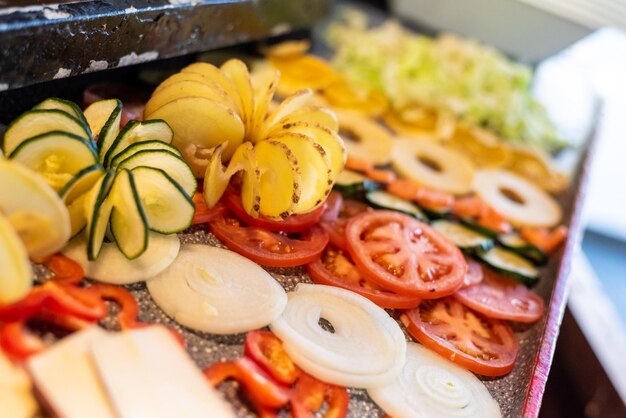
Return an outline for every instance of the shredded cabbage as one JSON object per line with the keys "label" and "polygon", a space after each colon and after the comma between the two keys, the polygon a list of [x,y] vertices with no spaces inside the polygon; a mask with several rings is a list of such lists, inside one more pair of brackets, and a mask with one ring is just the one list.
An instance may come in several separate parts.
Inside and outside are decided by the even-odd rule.
{"label": "shredded cabbage", "polygon": [[354,10],[348,10],[341,19],[329,25],[326,34],[327,42],[336,51],[332,64],[354,82],[359,83],[386,94],[394,108],[399,109],[417,105],[453,113],[464,121],[492,129],[504,139],[524,143],[548,151],[552,151],[564,147],[544,108],[532,96],[530,90],[532,72],[529,67],[513,62],[495,50],[473,41],[447,34],[434,39],[409,32],[395,21],[389,20],[374,28],[368,28],[366,17]]}

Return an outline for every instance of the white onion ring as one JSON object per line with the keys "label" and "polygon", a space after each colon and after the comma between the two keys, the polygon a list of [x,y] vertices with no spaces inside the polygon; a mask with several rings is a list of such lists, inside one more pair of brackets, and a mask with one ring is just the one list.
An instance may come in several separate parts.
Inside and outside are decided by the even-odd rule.
{"label": "white onion ring", "polygon": [[195,330],[217,334],[232,334],[244,332],[266,326],[281,314],[287,302],[287,297],[284,290],[269,273],[255,263],[240,255],[228,250],[204,245],[184,245],[173,264],[166,270],[148,282],[147,287],[155,303],[168,315],[181,324]]}
{"label": "white onion ring", "polygon": [[[384,310],[365,298],[351,291],[330,286],[305,284],[299,284],[294,292],[288,293],[289,300],[283,314],[269,326],[282,341],[285,349],[295,363],[305,371],[321,380],[338,385],[364,388],[383,385],[391,381],[400,371],[405,361],[406,342],[404,334],[398,325]],[[320,318],[326,319],[332,325],[334,332],[324,330],[319,324]]]}
{"label": "white onion ring", "polygon": [[87,243],[85,234],[81,234],[72,240],[63,251],[64,255],[77,262],[83,269],[87,277],[100,282],[119,285],[129,284],[149,279],[166,269],[175,260],[180,248],[180,242],[177,235],[164,235],[150,231],[148,246],[145,252],[137,258],[130,260],[125,257],[113,242],[103,243],[100,253],[94,262],[87,259]]}
{"label": "white onion ring", "polygon": [[416,343],[409,343],[407,347],[406,362],[402,371],[392,383],[388,385],[367,390],[370,397],[388,414],[396,418],[429,417],[471,417],[492,418],[501,417],[500,408],[481,381],[472,373],[447,360]]}

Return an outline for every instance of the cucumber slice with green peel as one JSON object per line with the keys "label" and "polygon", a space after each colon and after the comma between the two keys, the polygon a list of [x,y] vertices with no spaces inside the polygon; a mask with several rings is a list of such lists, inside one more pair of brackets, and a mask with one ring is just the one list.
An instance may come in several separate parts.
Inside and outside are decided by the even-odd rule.
{"label": "cucumber slice with green peel", "polygon": [[478,258],[495,270],[520,280],[528,286],[535,284],[539,279],[539,272],[535,266],[529,261],[515,253],[499,247],[495,247],[490,250],[482,254],[478,254]]}
{"label": "cucumber slice with green peel", "polygon": [[131,170],[137,167],[143,166],[159,168],[163,170],[180,185],[188,196],[193,196],[197,187],[197,181],[191,170],[184,159],[171,152],[163,150],[143,150],[132,155],[118,164],[117,170],[125,168]]}
{"label": "cucumber slice with green peel", "polygon": [[478,224],[474,220],[470,219],[460,218],[460,222],[468,228],[473,230],[486,236],[493,239],[497,239],[499,235],[497,231],[491,229]]}
{"label": "cucumber slice with green peel", "polygon": [[419,207],[413,203],[386,192],[382,191],[372,191],[365,194],[365,199],[373,208],[397,211],[424,221],[426,217]]}
{"label": "cucumber slice with green peel", "polygon": [[445,220],[439,220],[432,223],[431,226],[442,235],[447,238],[463,251],[475,254],[483,253],[493,248],[494,242],[492,239],[458,223]]}
{"label": "cucumber slice with green peel", "polygon": [[97,181],[101,177],[104,175],[104,170],[100,164],[94,164],[84,168],[74,175],[74,177],[58,192],[66,206],[70,204],[75,200],[89,191]]}
{"label": "cucumber slice with green peel", "polygon": [[121,102],[117,99],[108,99],[94,102],[84,110],[83,114],[87,123],[91,130],[93,136],[96,137],[98,136],[116,108],[121,107]]}
{"label": "cucumber slice with green peel", "polygon": [[109,222],[112,209],[112,205],[110,199],[108,198],[111,187],[115,178],[115,171],[109,170],[100,178],[86,195],[84,205],[87,229],[87,255],[89,260],[96,260],[102,246]]}
{"label": "cucumber slice with green peel", "polygon": [[108,118],[97,135],[98,137],[98,147],[99,151],[98,155],[100,163],[104,165],[105,157],[120,132],[120,125],[122,113],[122,102],[114,98],[115,101],[113,109],[109,115]]}
{"label": "cucumber slice with green peel", "polygon": [[129,146],[135,143],[152,140],[160,140],[166,143],[171,143],[173,136],[173,132],[169,125],[164,120],[156,119],[141,122],[137,121],[130,121],[117,136],[104,156],[104,165],[108,167],[113,158],[124,150]]}
{"label": "cucumber slice with green peel", "polygon": [[436,220],[443,219],[447,217],[451,214],[451,211],[447,209],[441,210],[433,209],[422,206],[421,207],[422,210],[429,220],[433,221]]}
{"label": "cucumber slice with green peel", "polygon": [[138,152],[146,150],[165,150],[177,155],[178,157],[183,158],[183,157],[179,150],[175,147],[169,144],[159,140],[152,140],[148,141],[136,143],[128,147],[113,158],[110,163],[110,168],[116,168],[119,164],[122,161]]}
{"label": "cucumber slice with green peel", "polygon": [[165,234],[172,234],[183,230],[190,226],[195,212],[195,206],[190,196],[185,193],[181,186],[177,183],[163,170],[156,168],[140,166],[132,170],[136,187],[148,221],[149,228],[153,231]]}
{"label": "cucumber slice with green peel", "polygon": [[78,235],[79,233],[83,231],[87,224],[87,219],[85,215],[85,204],[88,194],[83,194],[74,199],[71,203],[66,205],[69,214],[70,220],[71,231],[70,235],[71,239]]}
{"label": "cucumber slice with green peel", "polygon": [[341,193],[344,197],[362,200],[364,199],[366,193],[374,191],[378,189],[378,184],[357,172],[347,169],[343,169],[339,174],[335,180],[334,189]]}
{"label": "cucumber slice with green peel", "polygon": [[10,154],[9,158],[22,164],[42,175],[55,190],[60,190],[79,172],[86,167],[97,164],[97,153],[81,137],[64,132],[55,131],[33,137],[24,141]]}
{"label": "cucumber slice with green peel", "polygon": [[111,213],[110,222],[111,232],[116,243],[121,252],[129,259],[134,259],[141,255],[146,249],[148,245],[148,235],[149,231],[148,220],[144,211],[143,206],[138,193],[133,174],[129,170],[123,169],[117,173],[109,195],[113,208]]}
{"label": "cucumber slice with green peel", "polygon": [[90,131],[87,125],[64,111],[53,109],[46,110],[31,110],[26,112],[21,115],[10,124],[5,132],[3,142],[3,148],[5,155],[9,155],[23,142],[28,139],[36,136],[54,131],[61,131],[78,136],[84,139],[85,143],[90,143]]}
{"label": "cucumber slice with green peel", "polygon": [[[46,99],[34,107],[32,108],[35,110],[54,110],[54,109],[63,111],[74,117],[83,123],[89,128],[91,128],[83,112],[78,105],[71,101],[55,97],[51,97]],[[89,129],[90,138],[93,138],[93,132]]]}
{"label": "cucumber slice with green peel", "polygon": [[516,253],[521,256],[530,260],[537,265],[542,265],[546,263],[548,259],[548,257],[546,253],[538,247],[525,240],[518,234],[514,233],[498,235],[497,240],[500,245],[511,251]]}

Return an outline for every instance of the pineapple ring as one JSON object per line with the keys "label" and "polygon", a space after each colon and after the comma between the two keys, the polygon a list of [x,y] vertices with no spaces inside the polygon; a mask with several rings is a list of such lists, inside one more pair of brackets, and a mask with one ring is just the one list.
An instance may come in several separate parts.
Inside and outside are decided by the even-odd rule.
{"label": "pineapple ring", "polygon": [[471,162],[464,155],[431,141],[412,138],[402,138],[396,140],[392,155],[392,165],[401,175],[425,186],[441,191],[454,194],[463,194],[470,191],[474,174],[474,168]]}
{"label": "pineapple ring", "polygon": [[383,165],[388,163],[390,159],[393,146],[393,141],[392,137],[386,129],[376,122],[356,112],[335,110],[339,123],[340,135],[343,140],[349,157],[369,162],[373,165]]}
{"label": "pineapple ring", "polygon": [[474,179],[473,188],[478,195],[489,205],[517,226],[542,227],[551,227],[555,225],[561,220],[562,212],[558,203],[548,194],[537,186],[512,172],[500,169],[486,169],[477,172]]}

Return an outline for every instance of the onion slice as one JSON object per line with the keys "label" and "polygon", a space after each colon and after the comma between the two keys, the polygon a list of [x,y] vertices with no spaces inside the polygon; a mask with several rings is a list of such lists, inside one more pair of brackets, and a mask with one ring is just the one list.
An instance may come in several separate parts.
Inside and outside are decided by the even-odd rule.
{"label": "onion slice", "polygon": [[[337,385],[364,388],[384,385],[394,379],[404,365],[406,346],[405,336],[397,323],[382,309],[364,297],[345,289],[322,285],[299,284],[294,292],[288,293],[289,300],[282,316],[270,325],[271,329],[283,342],[284,348],[295,363],[308,373],[323,381]],[[329,330],[323,328],[321,319],[325,320],[333,327]]]}
{"label": "onion slice", "polygon": [[394,381],[388,385],[367,390],[369,395],[386,413],[391,415],[395,418],[416,417],[479,417],[484,418],[501,417],[501,413],[498,405],[481,381],[473,374],[416,343],[409,343],[407,347],[406,362],[402,371]]}
{"label": "onion slice", "polygon": [[229,250],[203,245],[184,245],[174,262],[169,268],[147,283],[148,290],[156,304],[167,314],[179,323],[195,330],[217,334],[232,334],[244,332],[266,326],[281,314],[287,302],[287,297],[284,290],[269,273],[253,262]]}
{"label": "onion slice", "polygon": [[164,235],[151,232],[149,236],[148,246],[145,252],[137,258],[130,260],[125,257],[113,242],[104,243],[98,257],[95,261],[89,261],[87,257],[87,243],[84,233],[72,240],[67,247],[63,250],[63,254],[80,264],[84,271],[86,276],[97,281],[118,285],[129,284],[149,279],[166,269],[175,259],[180,248],[180,241],[176,235]]}

